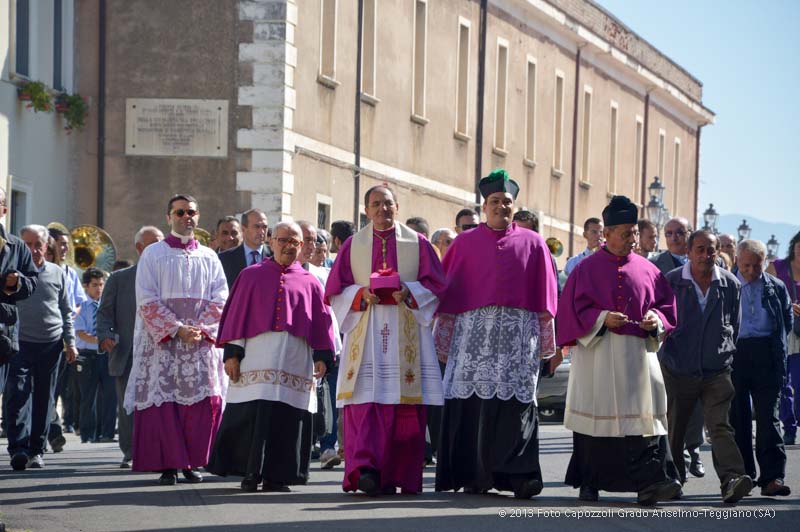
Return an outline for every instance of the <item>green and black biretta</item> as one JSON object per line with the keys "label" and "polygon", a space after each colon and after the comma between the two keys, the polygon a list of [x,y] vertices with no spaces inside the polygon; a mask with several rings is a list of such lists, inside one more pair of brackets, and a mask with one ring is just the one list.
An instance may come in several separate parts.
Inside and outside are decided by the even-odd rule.
{"label": "green and black biretta", "polygon": [[479,191],[485,200],[490,195],[497,192],[509,192],[515,200],[520,188],[517,182],[509,178],[508,174],[504,169],[498,168],[492,171],[488,176],[482,178],[479,183]]}

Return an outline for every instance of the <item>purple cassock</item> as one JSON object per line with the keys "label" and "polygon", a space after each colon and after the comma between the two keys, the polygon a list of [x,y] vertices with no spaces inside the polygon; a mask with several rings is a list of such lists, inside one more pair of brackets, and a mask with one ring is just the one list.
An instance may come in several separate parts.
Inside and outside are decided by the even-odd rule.
{"label": "purple cassock", "polygon": [[[569,276],[560,300],[557,316],[557,345],[575,345],[576,341],[591,331],[602,311],[614,311],[626,314],[630,320],[638,323],[650,309],[659,316],[667,333],[676,327],[677,320],[676,305],[674,295],[667,280],[655,265],[637,254],[631,253],[623,257],[612,254],[604,248],[584,259]],[[634,323],[629,323],[612,331],[616,334],[629,335],[645,338],[649,334]]]}
{"label": "purple cassock", "polygon": [[[231,340],[251,338],[263,333],[285,331],[293,336],[305,339],[313,350],[333,350],[333,333],[330,311],[320,296],[321,288],[319,282],[297,262],[285,267],[270,258],[245,269],[236,279],[222,314],[217,341],[219,348]],[[326,323],[329,327],[319,326]]]}
{"label": "purple cassock", "polygon": [[[457,314],[492,305],[522,309],[532,312],[546,311],[555,316],[558,302],[556,272],[548,249],[541,235],[512,223],[504,231],[495,231],[482,222],[478,227],[460,234],[453,242],[444,257],[443,264],[449,283],[438,309],[438,313]],[[482,255],[487,250],[493,250],[493,256]],[[544,277],[541,272],[552,272]]]}
{"label": "purple cassock", "polygon": [[[343,491],[356,491],[362,470],[374,470],[379,472],[381,488],[393,492],[396,486],[406,493],[417,493],[422,491],[422,480],[421,469],[424,456],[426,417],[425,405],[419,404],[381,404],[372,402],[346,405],[343,409],[343,424],[345,444],[345,472],[343,483]],[[416,281],[439,298],[444,293],[446,284],[441,264],[432,247],[423,235],[419,235],[419,254],[418,275]],[[355,282],[351,266],[351,253],[352,237],[342,245],[332,268],[326,286],[326,302],[330,297],[338,295]],[[371,272],[387,268],[398,270],[397,245],[394,227],[386,231],[373,230],[373,239]],[[382,245],[384,238],[386,243],[385,266]]]}

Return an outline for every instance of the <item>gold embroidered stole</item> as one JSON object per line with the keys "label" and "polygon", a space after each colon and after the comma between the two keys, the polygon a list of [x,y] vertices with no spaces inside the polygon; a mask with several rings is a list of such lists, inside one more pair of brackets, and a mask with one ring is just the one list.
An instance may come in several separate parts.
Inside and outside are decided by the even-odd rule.
{"label": "gold embroidered stole", "polygon": [[[422,400],[420,347],[418,325],[412,313],[404,303],[399,303],[398,308],[398,323],[394,324],[394,330],[399,332],[398,352],[399,356],[401,403],[420,404]],[[345,377],[337,393],[337,399],[347,399],[352,397],[363,355],[364,347],[369,331],[367,330],[372,308],[368,306],[349,336],[349,346],[343,358]],[[399,276],[403,282],[417,281],[419,266],[419,240],[416,232],[405,225],[395,222],[395,231]],[[350,253],[351,268],[356,284],[369,288],[372,269],[373,226],[371,223],[353,236]]]}

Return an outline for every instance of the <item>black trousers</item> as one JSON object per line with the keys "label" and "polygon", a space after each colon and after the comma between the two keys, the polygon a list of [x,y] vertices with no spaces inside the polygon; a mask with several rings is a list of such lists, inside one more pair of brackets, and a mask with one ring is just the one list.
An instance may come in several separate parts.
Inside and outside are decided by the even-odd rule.
{"label": "black trousers", "polygon": [[[732,379],[736,393],[730,410],[730,420],[735,432],[735,439],[743,458],[746,474],[756,479],[756,460],[761,471],[756,484],[763,486],[776,479],[783,479],[785,475],[786,453],[780,431],[778,411],[782,378],[771,351],[771,338],[765,337],[740,339],[737,343],[737,351],[734,357]],[[756,417],[756,440],[754,461],[752,438],[752,411]]]}

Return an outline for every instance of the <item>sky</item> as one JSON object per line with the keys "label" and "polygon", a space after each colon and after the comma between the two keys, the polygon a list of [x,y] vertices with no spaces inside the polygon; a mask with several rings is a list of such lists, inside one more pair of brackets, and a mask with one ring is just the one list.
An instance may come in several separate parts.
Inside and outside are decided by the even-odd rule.
{"label": "sky", "polygon": [[771,222],[784,222],[800,227],[800,63],[800,0],[595,0],[641,37],[701,81],[703,85],[703,104],[716,114],[715,123],[702,129],[700,160],[700,212],[704,211],[711,202],[720,214],[739,214]]}

